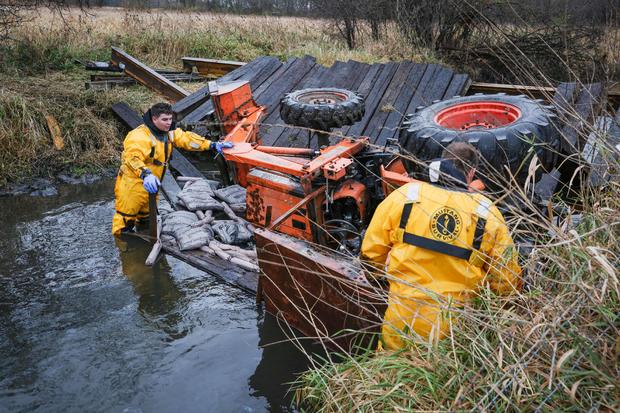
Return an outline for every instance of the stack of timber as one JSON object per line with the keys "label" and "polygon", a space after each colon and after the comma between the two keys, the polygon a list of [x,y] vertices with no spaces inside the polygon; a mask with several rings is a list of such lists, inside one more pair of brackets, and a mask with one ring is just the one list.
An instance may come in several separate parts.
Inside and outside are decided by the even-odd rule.
{"label": "stack of timber", "polygon": [[[83,66],[86,70],[91,71],[107,72],[110,74],[96,74],[90,75],[90,81],[85,82],[85,88],[92,90],[108,90],[115,87],[134,85],[138,83],[134,78],[124,73],[124,65],[120,66],[110,62],[84,61],[86,62],[78,61],[75,62]],[[156,73],[172,82],[204,82],[208,78],[200,73],[195,73],[191,71],[183,70],[183,71],[163,69],[153,69]]]}
{"label": "stack of timber", "polygon": [[[137,84],[137,80],[125,75],[90,75],[90,81],[85,83],[85,88],[92,90],[107,90],[121,86],[129,86]],[[203,82],[207,79],[200,75],[193,73],[188,73],[172,71],[162,72],[164,71],[156,71],[165,78],[173,82]]]}

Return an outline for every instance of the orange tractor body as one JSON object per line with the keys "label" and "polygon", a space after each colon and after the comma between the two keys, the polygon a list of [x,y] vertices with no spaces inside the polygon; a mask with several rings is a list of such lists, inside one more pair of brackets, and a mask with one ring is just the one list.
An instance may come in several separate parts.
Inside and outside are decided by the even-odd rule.
{"label": "orange tractor body", "polygon": [[248,82],[233,82],[219,87],[211,86],[211,94],[216,113],[226,134],[224,140],[234,143],[234,147],[224,150],[224,156],[234,181],[247,189],[247,206],[246,219],[257,226],[278,231],[308,241],[322,243],[326,240],[326,234],[319,230],[325,223],[325,212],[330,210],[327,203],[350,198],[359,209],[357,215],[363,217],[366,212],[366,185],[345,177],[354,162],[352,157],[365,149],[368,140],[364,138],[358,139],[342,139],[338,144],[317,150],[306,148],[296,148],[263,146],[258,132],[260,119],[266,113],[266,108],[255,103]]}

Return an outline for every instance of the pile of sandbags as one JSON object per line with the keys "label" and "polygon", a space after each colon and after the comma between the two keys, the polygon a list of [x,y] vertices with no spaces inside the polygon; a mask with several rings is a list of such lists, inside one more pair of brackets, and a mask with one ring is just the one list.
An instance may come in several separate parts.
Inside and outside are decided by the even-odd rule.
{"label": "pile of sandbags", "polygon": [[247,269],[258,270],[256,262],[256,254],[253,242],[253,234],[254,228],[247,222],[235,214],[245,212],[245,188],[235,185],[220,189],[217,182],[204,179],[189,180],[178,195],[177,206],[185,209],[171,212],[164,216],[161,233],[162,241],[167,242],[175,241],[181,251],[198,249],[235,263]]}

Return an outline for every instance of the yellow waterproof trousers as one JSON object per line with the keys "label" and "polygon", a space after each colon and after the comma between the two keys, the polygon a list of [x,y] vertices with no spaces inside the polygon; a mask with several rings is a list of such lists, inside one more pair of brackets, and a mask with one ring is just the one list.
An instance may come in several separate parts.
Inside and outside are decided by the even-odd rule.
{"label": "yellow waterproof trousers", "polygon": [[112,233],[117,236],[124,230],[131,230],[138,220],[147,220],[149,215],[149,201],[148,192],[144,189],[142,180],[138,178],[129,177],[125,175],[118,175],[115,186],[115,212],[112,224]]}
{"label": "yellow waterproof trousers", "polygon": [[[417,298],[409,299],[390,296],[387,309],[384,318],[381,335],[381,349],[397,350],[404,347],[403,337],[414,337],[417,333],[424,342],[429,339],[433,340],[442,339],[448,335],[450,327],[450,322],[455,323],[457,318],[453,312],[452,317],[444,300],[440,301],[429,298]],[[453,303],[450,308],[456,308]]]}

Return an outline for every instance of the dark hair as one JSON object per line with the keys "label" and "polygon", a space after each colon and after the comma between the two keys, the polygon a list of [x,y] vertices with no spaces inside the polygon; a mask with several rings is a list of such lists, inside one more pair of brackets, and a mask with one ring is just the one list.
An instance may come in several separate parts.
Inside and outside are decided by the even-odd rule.
{"label": "dark hair", "polygon": [[174,115],[174,113],[170,104],[163,102],[162,102],[154,104],[150,109],[150,112],[152,117],[156,118],[164,114],[170,115]]}
{"label": "dark hair", "polygon": [[466,142],[453,142],[444,149],[442,153],[442,158],[452,160],[454,164],[459,170],[465,174],[468,174],[471,169],[477,168],[479,161],[479,154],[474,146]]}

